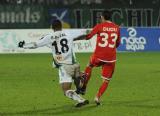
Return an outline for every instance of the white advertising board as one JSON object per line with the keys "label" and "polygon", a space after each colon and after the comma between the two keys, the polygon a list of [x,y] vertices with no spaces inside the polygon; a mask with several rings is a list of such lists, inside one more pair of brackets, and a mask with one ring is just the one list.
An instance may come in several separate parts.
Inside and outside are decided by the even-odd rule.
{"label": "white advertising board", "polygon": [[[19,41],[25,40],[27,42],[32,42],[36,41],[42,37],[44,35],[49,34],[47,33],[52,33],[52,30],[50,29],[2,29],[4,30],[0,30],[0,53],[49,53],[52,51],[47,47],[43,47],[35,49],[26,49],[18,48],[17,45]],[[94,50],[95,46],[95,38],[94,36],[91,40],[87,40],[75,41],[73,47],[75,52],[92,52]],[[72,34],[73,32],[73,37],[76,37],[85,33],[87,31],[84,29],[66,29],[67,31],[71,31]]]}

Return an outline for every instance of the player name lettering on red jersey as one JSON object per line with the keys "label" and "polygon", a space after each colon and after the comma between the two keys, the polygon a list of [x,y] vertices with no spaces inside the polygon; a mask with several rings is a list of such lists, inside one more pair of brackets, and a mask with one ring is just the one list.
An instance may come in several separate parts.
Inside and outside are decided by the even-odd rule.
{"label": "player name lettering on red jersey", "polygon": [[110,27],[112,28],[107,27],[103,27],[103,31],[105,31],[116,32],[117,30],[117,28]]}

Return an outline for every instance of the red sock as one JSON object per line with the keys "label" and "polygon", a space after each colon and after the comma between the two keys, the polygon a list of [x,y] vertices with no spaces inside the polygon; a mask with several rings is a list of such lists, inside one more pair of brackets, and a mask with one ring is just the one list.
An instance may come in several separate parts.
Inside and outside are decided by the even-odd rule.
{"label": "red sock", "polygon": [[87,74],[86,79],[85,85],[87,85],[87,84],[90,79],[92,71],[92,67],[87,66],[85,70],[85,72],[86,76]]}
{"label": "red sock", "polygon": [[110,82],[103,82],[100,88],[99,89],[98,94],[97,92],[97,97],[100,98],[103,94],[107,88],[108,87],[108,83]]}

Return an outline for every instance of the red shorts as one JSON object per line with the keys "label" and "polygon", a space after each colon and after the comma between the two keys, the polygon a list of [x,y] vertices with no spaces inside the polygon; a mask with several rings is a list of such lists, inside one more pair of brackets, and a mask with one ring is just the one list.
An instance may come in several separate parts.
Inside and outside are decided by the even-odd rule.
{"label": "red shorts", "polygon": [[102,78],[109,80],[110,80],[110,77],[111,79],[115,68],[115,62],[106,62],[102,61],[95,57],[93,56],[95,55],[91,56],[90,61],[90,66],[95,67],[103,66],[102,67],[102,73],[101,71]]}

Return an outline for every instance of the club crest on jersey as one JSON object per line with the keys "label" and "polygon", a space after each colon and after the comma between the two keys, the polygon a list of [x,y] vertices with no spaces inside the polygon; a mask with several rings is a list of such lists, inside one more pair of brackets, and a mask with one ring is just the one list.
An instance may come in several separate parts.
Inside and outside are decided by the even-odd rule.
{"label": "club crest on jersey", "polygon": [[61,55],[57,55],[55,58],[56,60],[60,61],[64,60],[63,59]]}

